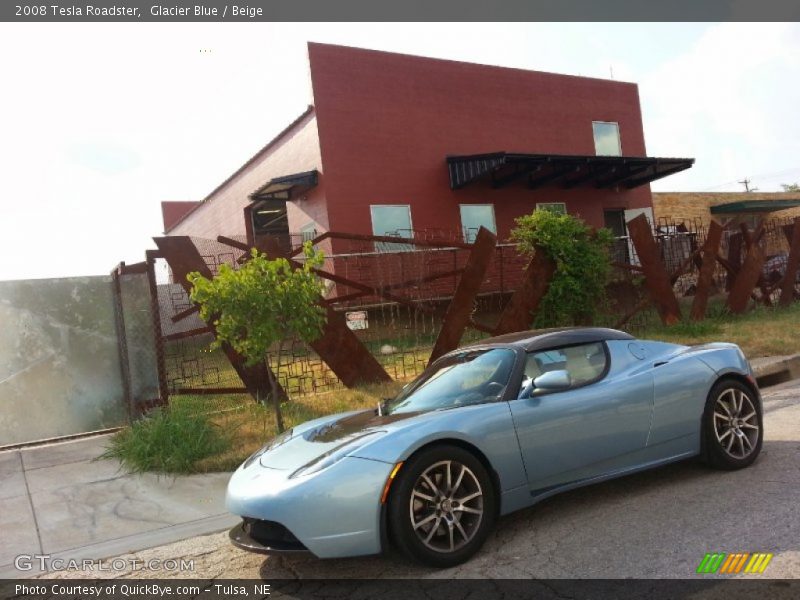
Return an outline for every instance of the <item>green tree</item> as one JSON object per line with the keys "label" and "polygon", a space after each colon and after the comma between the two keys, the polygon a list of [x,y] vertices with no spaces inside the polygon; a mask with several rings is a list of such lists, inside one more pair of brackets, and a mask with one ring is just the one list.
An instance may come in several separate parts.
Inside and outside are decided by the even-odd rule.
{"label": "green tree", "polygon": [[321,279],[312,271],[325,260],[321,252],[313,250],[310,241],[303,245],[305,259],[301,265],[294,265],[284,258],[270,259],[253,248],[249,260],[236,270],[226,265],[221,266],[216,277],[209,279],[196,272],[188,274],[188,280],[194,285],[189,297],[200,306],[200,316],[216,328],[217,338],[211,347],[218,347],[224,342],[228,343],[252,365],[266,360],[270,365],[270,352],[274,350],[276,368],[275,375],[269,368],[271,396],[279,432],[284,430],[278,390],[277,375],[280,371],[284,346],[294,334],[309,343],[320,337],[327,315],[319,301],[324,288]]}
{"label": "green tree", "polygon": [[556,270],[547,292],[534,319],[534,327],[560,326],[591,323],[606,303],[606,288],[611,270],[608,250],[614,239],[611,231],[607,229],[594,230],[579,218],[568,214],[560,214],[547,210],[537,210],[516,220],[517,226],[511,233],[511,239],[516,242],[521,252],[531,255],[536,251],[544,251],[556,264]]}
{"label": "green tree", "polygon": [[781,184],[781,186],[784,192],[800,192],[800,186],[797,182],[792,184]]}

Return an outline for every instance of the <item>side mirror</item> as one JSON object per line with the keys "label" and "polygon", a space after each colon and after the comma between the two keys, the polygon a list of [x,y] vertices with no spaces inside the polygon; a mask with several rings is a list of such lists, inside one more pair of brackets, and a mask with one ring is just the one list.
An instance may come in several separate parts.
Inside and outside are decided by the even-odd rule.
{"label": "side mirror", "polygon": [[536,390],[545,390],[550,391],[563,390],[569,388],[571,385],[571,378],[568,371],[564,370],[555,370],[544,373],[533,380],[533,385]]}
{"label": "side mirror", "polygon": [[534,380],[531,378],[526,376],[522,383],[520,392],[517,399],[525,399],[530,397],[533,391],[534,387]]}

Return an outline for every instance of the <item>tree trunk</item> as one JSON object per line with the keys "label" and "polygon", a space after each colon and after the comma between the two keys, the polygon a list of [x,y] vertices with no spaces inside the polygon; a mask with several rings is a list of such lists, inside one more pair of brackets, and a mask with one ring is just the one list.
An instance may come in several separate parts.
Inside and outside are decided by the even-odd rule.
{"label": "tree trunk", "polygon": [[282,433],[285,429],[283,420],[280,403],[281,402],[278,387],[277,377],[279,373],[283,344],[282,340],[278,347],[277,364],[275,373],[273,373],[271,369],[268,369],[272,401],[274,408],[278,433]]}

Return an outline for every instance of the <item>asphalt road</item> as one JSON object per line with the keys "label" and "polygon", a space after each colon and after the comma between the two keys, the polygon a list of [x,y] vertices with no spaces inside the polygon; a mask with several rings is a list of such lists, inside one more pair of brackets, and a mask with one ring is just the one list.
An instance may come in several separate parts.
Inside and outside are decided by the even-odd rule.
{"label": "asphalt road", "polygon": [[[752,467],[736,472],[716,472],[692,460],[556,496],[536,506],[501,519],[482,551],[469,562],[454,569],[437,571],[412,564],[399,555],[326,561],[310,558],[262,557],[230,547],[226,534],[214,534],[136,553],[138,559],[181,557],[194,560],[194,571],[171,575],[214,578],[404,578],[692,578],[706,552],[771,552],[775,555],[762,578],[800,578],[800,379],[765,391],[765,441],[761,455]],[[119,572],[122,577],[166,577],[170,572]]]}

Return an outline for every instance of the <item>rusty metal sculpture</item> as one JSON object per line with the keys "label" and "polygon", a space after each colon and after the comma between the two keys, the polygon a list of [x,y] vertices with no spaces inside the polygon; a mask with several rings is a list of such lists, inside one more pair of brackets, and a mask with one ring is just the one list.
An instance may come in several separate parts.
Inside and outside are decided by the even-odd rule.
{"label": "rusty metal sculpture", "polygon": [[496,236],[486,228],[480,227],[475,242],[472,247],[469,257],[459,280],[454,294],[445,313],[440,331],[430,356],[429,364],[441,356],[457,347],[466,329],[470,324],[476,298],[491,260],[494,255],[496,244]]}
{"label": "rusty metal sculpture", "polygon": [[[794,220],[794,223],[785,229],[790,245],[786,268],[781,285],[781,293],[779,302],[781,306],[788,306],[794,299],[796,294],[795,287],[798,271],[800,267],[800,216]],[[789,227],[791,228],[791,236],[787,235]]]}
{"label": "rusty metal sculpture", "polygon": [[705,318],[710,290],[712,285],[714,272],[717,262],[717,256],[722,237],[722,228],[720,224],[713,220],[709,226],[706,239],[702,249],[702,255],[701,264],[697,281],[695,294],[690,315],[691,320],[695,321],[699,321]]}
{"label": "rusty metal sculpture", "polygon": [[764,250],[756,243],[752,243],[743,262],[741,267],[736,274],[733,281],[733,285],[727,299],[727,306],[730,311],[736,315],[745,311],[754,289],[762,276],[765,259]]}
{"label": "rusty metal sculpture", "polygon": [[642,214],[628,222],[628,230],[641,264],[642,270],[645,276],[645,284],[647,289],[663,323],[668,326],[679,322],[681,318],[681,311],[666,269],[660,258],[658,247],[653,236],[650,225],[646,217]]}
{"label": "rusty metal sculpture", "polygon": [[515,291],[501,314],[494,331],[494,335],[499,335],[528,329],[531,325],[535,313],[548,290],[556,269],[554,261],[541,250],[537,250],[526,268],[522,285]]}

